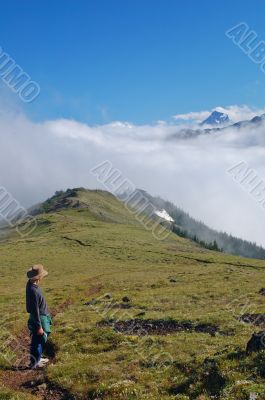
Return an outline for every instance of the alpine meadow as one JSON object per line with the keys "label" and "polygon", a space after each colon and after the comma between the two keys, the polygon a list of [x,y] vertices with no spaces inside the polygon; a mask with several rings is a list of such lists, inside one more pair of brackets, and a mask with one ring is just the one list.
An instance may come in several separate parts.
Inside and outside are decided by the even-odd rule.
{"label": "alpine meadow", "polygon": [[[83,189],[75,189],[57,195],[36,209],[38,228],[30,237],[20,239],[15,231],[1,245],[1,324],[2,328],[1,345],[5,350],[1,358],[1,399],[63,398],[98,399],[204,399],[219,398],[233,400],[246,399],[251,392],[264,394],[264,352],[246,354],[246,346],[255,327],[239,319],[246,313],[259,314],[263,309],[260,293],[264,270],[264,261],[241,258],[207,250],[196,243],[172,233],[163,241],[156,240],[112,194],[104,191],[90,191]],[[54,313],[54,333],[47,349],[51,362],[45,371],[20,371],[27,353],[26,315],[22,313],[24,287],[20,284],[24,279],[24,266],[32,264],[37,257],[51,272],[43,286]],[[14,269],[18,279],[13,280]],[[260,318],[256,324],[262,325]]]}

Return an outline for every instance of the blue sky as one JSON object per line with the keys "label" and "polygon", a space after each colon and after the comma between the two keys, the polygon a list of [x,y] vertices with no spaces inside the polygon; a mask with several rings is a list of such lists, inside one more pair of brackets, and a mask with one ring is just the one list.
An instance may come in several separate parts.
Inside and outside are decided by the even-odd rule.
{"label": "blue sky", "polygon": [[23,105],[26,113],[35,120],[71,118],[91,124],[101,124],[116,120],[129,121],[138,124],[168,119],[175,114],[211,109],[216,106],[227,106],[233,104],[246,104],[258,107],[264,107],[265,74],[238,48],[225,35],[225,31],[243,20],[258,33],[260,40],[265,40],[265,2],[258,0],[248,2],[223,0],[222,2],[190,0],[76,0],[37,1],[33,0],[14,0],[2,3],[0,17],[0,45],[41,87],[40,96],[31,104]]}

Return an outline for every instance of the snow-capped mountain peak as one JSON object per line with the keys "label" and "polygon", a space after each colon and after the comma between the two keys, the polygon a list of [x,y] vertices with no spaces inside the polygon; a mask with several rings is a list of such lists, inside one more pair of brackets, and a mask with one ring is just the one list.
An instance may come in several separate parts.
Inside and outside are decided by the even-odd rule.
{"label": "snow-capped mountain peak", "polygon": [[230,122],[231,122],[228,115],[224,113],[217,111],[213,111],[208,118],[204,120],[201,124],[202,125],[214,125],[214,126],[218,125],[222,125],[227,124]]}
{"label": "snow-capped mountain peak", "polygon": [[156,215],[165,220],[169,222],[174,222],[174,219],[169,215],[165,209],[161,209],[163,210],[157,210],[155,213]]}
{"label": "snow-capped mountain peak", "polygon": [[259,123],[264,121],[265,119],[265,114],[263,114],[259,116],[255,116],[254,118],[251,118],[253,119],[249,122],[254,123]]}

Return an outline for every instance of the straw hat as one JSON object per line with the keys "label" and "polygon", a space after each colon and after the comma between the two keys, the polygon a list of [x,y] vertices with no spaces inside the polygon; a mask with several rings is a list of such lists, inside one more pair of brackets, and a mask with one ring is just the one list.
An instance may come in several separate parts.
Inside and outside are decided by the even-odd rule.
{"label": "straw hat", "polygon": [[43,265],[39,264],[35,265],[33,265],[27,272],[27,276],[30,280],[31,279],[37,280],[43,278],[48,275],[48,272],[45,270]]}

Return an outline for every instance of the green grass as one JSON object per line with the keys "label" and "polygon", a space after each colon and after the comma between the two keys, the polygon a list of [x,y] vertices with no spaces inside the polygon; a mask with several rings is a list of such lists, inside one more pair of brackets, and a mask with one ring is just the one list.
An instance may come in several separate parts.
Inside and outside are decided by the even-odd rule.
{"label": "green grass", "polygon": [[[50,273],[42,285],[50,307],[54,308],[66,300],[71,299],[71,306],[56,316],[52,339],[58,347],[57,363],[48,367],[47,374],[50,381],[64,387],[77,397],[105,399],[209,399],[218,392],[221,399],[234,400],[247,400],[251,392],[262,393],[265,384],[264,353],[247,356],[241,354],[254,329],[235,320],[231,307],[238,314],[247,301],[252,304],[251,312],[264,312],[264,298],[258,294],[258,290],[265,285],[264,262],[207,251],[189,241],[172,234],[163,242],[158,241],[135,221],[134,217],[112,196],[104,192],[88,192],[81,190],[76,193],[83,208],[63,209],[57,212],[38,215],[38,228],[30,238],[21,239],[14,235],[0,245],[1,277],[0,321],[6,328],[0,340],[2,348],[9,333],[18,331],[26,325],[27,317],[24,307],[25,272],[32,263],[43,263]],[[222,333],[214,337],[204,333],[181,332],[163,336],[128,336],[117,333],[110,327],[97,327],[100,321],[110,318],[122,320],[136,318],[139,313],[143,319],[155,319],[168,318],[185,321],[216,324]],[[121,303],[124,296],[131,298],[131,309],[114,308],[113,303]],[[0,374],[7,366],[4,355],[13,354],[7,347],[0,361]],[[0,399],[9,399],[6,389],[0,389]],[[83,304],[93,298],[99,299],[92,307]],[[88,295],[90,287],[98,287],[99,293]],[[112,299],[104,298],[105,293],[111,293]],[[170,282],[172,278],[177,282]]]}
{"label": "green grass", "polygon": [[0,386],[0,399],[3,400],[34,400],[35,397],[28,394],[18,393],[14,391],[5,389],[5,388]]}

